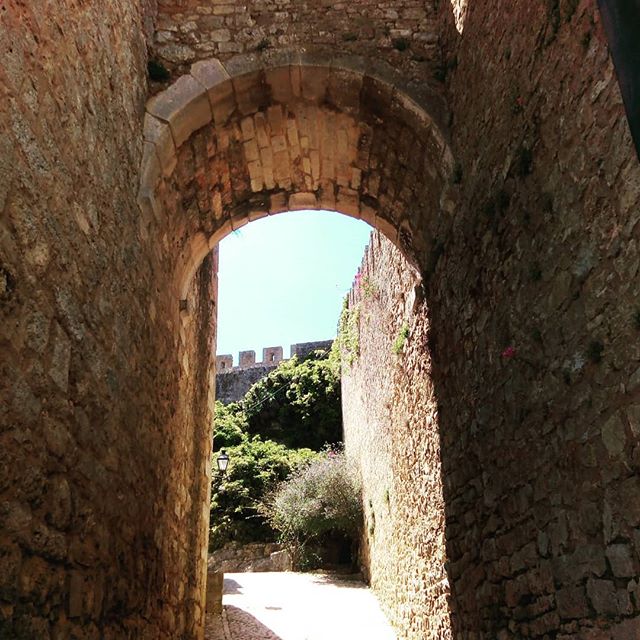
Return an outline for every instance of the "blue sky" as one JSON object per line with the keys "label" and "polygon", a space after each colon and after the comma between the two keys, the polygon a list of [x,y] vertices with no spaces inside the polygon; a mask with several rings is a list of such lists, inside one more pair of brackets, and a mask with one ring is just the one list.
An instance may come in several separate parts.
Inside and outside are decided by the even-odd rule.
{"label": "blue sky", "polygon": [[218,339],[217,354],[232,354],[236,365],[239,350],[255,350],[257,360],[261,361],[262,349],[269,346],[283,346],[285,358],[289,356],[289,344],[334,338],[343,298],[350,288],[372,229],[365,223],[340,214],[322,211],[298,211],[264,218],[248,224],[226,237],[220,244]]}

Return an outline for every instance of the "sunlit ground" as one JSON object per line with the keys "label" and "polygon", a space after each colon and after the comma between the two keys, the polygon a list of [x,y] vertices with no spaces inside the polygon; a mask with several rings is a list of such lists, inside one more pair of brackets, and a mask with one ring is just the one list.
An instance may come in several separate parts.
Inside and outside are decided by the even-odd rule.
{"label": "sunlit ground", "polygon": [[381,610],[378,602],[372,591],[354,577],[325,574],[299,573],[288,572],[284,573],[245,573],[225,574],[224,620],[210,620],[207,640],[394,640],[396,636]]}

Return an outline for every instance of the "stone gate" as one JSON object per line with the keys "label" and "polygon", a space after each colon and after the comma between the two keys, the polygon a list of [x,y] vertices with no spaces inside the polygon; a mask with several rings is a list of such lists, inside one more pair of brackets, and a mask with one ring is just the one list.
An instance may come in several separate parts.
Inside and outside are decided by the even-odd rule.
{"label": "stone gate", "polygon": [[[404,397],[435,423],[388,424],[400,447],[429,445],[441,466],[449,599],[433,600],[421,582],[402,586],[429,605],[451,607],[451,625],[426,637],[493,638],[547,637],[626,638],[638,636],[638,369],[638,211],[640,172],[597,8],[593,0],[368,2],[153,0],[97,2],[62,0],[31,6],[17,0],[0,2],[0,373],[0,636],[11,638],[202,638],[204,609],[211,417],[215,371],[216,245],[226,233],[261,216],[305,208],[330,209],[368,221],[394,244],[407,264],[394,267],[421,276],[423,305],[416,358],[428,358],[434,368],[420,374],[426,393]],[[165,84],[148,86],[147,58],[163,63],[170,76]],[[399,467],[400,490],[410,494],[416,470]],[[509,346],[522,357],[517,368],[500,356]],[[416,639],[426,626],[408,624],[402,633]],[[399,611],[404,603],[388,599],[389,610]],[[409,368],[396,384],[411,384]]]}

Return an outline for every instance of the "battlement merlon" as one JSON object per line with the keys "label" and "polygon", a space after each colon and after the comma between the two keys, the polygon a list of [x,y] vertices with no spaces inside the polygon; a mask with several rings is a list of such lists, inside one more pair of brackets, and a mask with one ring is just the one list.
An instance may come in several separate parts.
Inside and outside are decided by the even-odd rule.
{"label": "battlement merlon", "polygon": [[251,350],[247,350],[239,352],[239,367],[244,368],[254,366],[256,363],[256,356],[255,351]]}
{"label": "battlement merlon", "polygon": [[263,349],[263,364],[273,365],[277,364],[283,360],[283,348],[280,346],[276,347],[268,347]]}
{"label": "battlement merlon", "polygon": [[[223,373],[256,367],[262,367],[266,366],[275,367],[281,362],[285,360],[283,355],[284,351],[282,346],[276,346],[263,348],[262,362],[256,362],[256,353],[252,350],[248,350],[239,352],[238,366],[234,366],[233,361],[233,356],[229,354],[216,355],[216,369],[217,373]],[[290,345],[290,357],[304,358],[312,352],[316,350],[330,350],[333,340],[318,341],[301,343]]]}

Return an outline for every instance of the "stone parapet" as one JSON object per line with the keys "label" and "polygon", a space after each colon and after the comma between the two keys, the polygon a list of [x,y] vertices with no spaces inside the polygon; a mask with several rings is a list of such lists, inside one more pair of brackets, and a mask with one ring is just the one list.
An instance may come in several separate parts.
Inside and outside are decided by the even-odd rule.
{"label": "stone parapet", "polygon": [[[216,355],[217,373],[225,372],[226,373],[254,367],[258,367],[275,366],[283,361],[283,346],[281,346],[263,348],[263,357],[261,362],[256,362],[256,356],[255,351],[243,351],[239,352],[239,364],[233,367],[233,356],[229,354],[220,355]],[[301,343],[297,343],[290,346],[290,357],[297,357],[302,360],[316,350],[329,351],[333,343],[333,339],[324,341],[318,341]]]}
{"label": "stone parapet", "polygon": [[[229,355],[216,355],[216,399],[226,404],[239,401],[254,384],[274,370],[283,360],[283,348],[280,346],[263,349],[263,362],[255,362],[255,351],[241,351],[239,355],[239,365],[233,367],[233,357]],[[302,360],[315,350],[330,350],[333,340],[293,344],[290,349],[291,356]]]}

